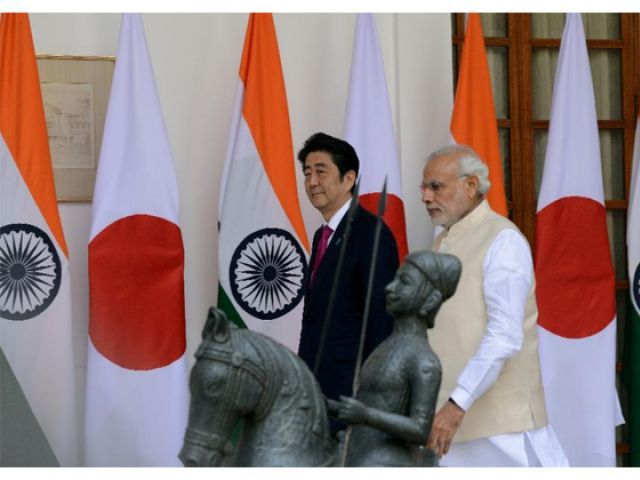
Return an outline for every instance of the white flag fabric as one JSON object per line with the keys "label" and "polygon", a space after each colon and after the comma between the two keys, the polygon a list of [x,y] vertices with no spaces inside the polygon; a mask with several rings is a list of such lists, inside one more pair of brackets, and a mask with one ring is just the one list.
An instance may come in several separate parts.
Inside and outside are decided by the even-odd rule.
{"label": "white flag fabric", "polygon": [[[0,19],[0,424],[0,457],[4,466],[78,466],[77,414],[73,355],[70,280],[67,249],[58,210],[41,92],[28,15],[3,13]],[[5,399],[12,398],[25,403],[15,406]],[[3,426],[11,421],[23,423],[7,429]]]}
{"label": "white flag fabric", "polygon": [[352,59],[350,82],[345,118],[344,131],[345,140],[353,146],[360,160],[359,189],[359,200],[363,207],[376,214],[378,209],[378,201],[385,179],[387,179],[387,202],[384,219],[394,235],[398,248],[399,258],[401,262],[408,252],[404,206],[402,198],[401,172],[383,62],[377,33],[372,13],[359,13],[357,17]]}
{"label": "white flag fabric", "polygon": [[274,23],[271,14],[250,14],[239,74],[239,82],[223,174],[219,205],[219,275],[218,306],[225,311],[230,320],[271,337],[297,352],[302,314],[303,280],[310,249],[298,201],[294,158],[285,89]]}
{"label": "white flag fabric", "polygon": [[85,458],[87,466],[181,466],[178,456],[186,427],[188,407],[187,366],[185,355],[184,276],[184,251],[178,221],[178,192],[175,173],[140,14],[123,14],[120,39],[97,176],[89,248],[90,314],[86,397]]}
{"label": "white flag fabric", "polygon": [[616,466],[615,427],[621,419],[615,383],[616,319],[615,280],[608,240],[595,101],[585,37],[580,14],[568,14],[560,48],[553,93],[548,141],[541,187],[538,200],[535,265],[539,314],[540,359],[548,413],[550,422],[560,441],[571,466]]}

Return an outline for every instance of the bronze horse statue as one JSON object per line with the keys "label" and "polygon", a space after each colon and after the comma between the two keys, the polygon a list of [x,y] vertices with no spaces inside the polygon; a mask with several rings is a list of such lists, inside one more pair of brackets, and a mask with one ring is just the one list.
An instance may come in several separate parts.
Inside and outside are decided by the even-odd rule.
{"label": "bronze horse statue", "polygon": [[[319,385],[303,361],[290,350],[264,335],[232,325],[221,310],[211,308],[203,332],[203,340],[195,355],[197,360],[190,375],[191,402],[188,427],[179,457],[185,466],[221,466],[226,457],[231,457],[235,466],[289,467],[302,466],[330,466],[336,463],[336,446],[331,437],[325,403]],[[245,418],[244,427],[236,448],[228,440],[241,418]]]}
{"label": "bronze horse statue", "polygon": [[[221,310],[211,308],[203,332],[203,340],[195,355],[197,360],[190,377],[191,402],[189,421],[180,458],[185,466],[333,466],[339,464],[349,466],[435,466],[437,461],[432,451],[423,447],[431,429],[441,377],[440,361],[429,346],[426,331],[434,326],[435,318],[441,304],[454,294],[461,272],[460,261],[453,256],[424,251],[409,254],[386,289],[387,309],[395,318],[393,333],[373,351],[362,367],[362,383],[355,396],[326,401],[315,378],[305,363],[286,347],[259,333],[232,325]],[[350,425],[346,435],[333,439],[330,433],[327,411],[333,416]],[[235,448],[228,440],[242,418],[244,427]]]}

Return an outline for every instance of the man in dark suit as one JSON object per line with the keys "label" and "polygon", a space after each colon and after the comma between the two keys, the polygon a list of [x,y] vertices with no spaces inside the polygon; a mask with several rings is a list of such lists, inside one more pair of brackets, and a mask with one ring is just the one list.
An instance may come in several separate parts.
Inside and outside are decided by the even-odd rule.
{"label": "man in dark suit", "polygon": [[[305,190],[311,203],[322,215],[325,223],[314,235],[312,253],[306,278],[302,327],[298,353],[313,371],[317,355],[330,294],[334,280],[340,250],[344,237],[349,208],[359,168],[359,160],[353,147],[343,140],[321,133],[316,133],[307,140],[298,155],[305,175]],[[372,261],[376,216],[358,206],[354,214],[342,268],[338,282],[336,296],[316,376],[326,397],[337,400],[340,395],[351,396],[353,379],[363,320],[368,281]],[[380,239],[363,359],[391,333],[393,320],[386,312],[384,288],[392,279],[398,267],[398,254],[395,240],[389,228],[383,222]],[[333,432],[344,425],[332,422]]]}

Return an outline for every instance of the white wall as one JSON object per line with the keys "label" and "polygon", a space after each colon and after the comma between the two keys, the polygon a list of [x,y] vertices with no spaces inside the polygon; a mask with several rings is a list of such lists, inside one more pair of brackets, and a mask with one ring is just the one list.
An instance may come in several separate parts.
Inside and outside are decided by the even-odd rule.
{"label": "white wall", "polygon": [[[177,173],[181,203],[180,218],[186,252],[185,277],[187,328],[187,353],[191,363],[208,307],[216,303],[217,281],[217,223],[218,193],[233,101],[238,79],[237,75],[248,14],[210,14],[144,14],[145,27]],[[419,198],[418,188],[423,161],[429,152],[448,142],[449,117],[453,101],[452,80],[450,14],[375,14],[385,65],[400,154],[410,250],[430,247],[433,230]],[[347,94],[355,19],[355,14],[282,14],[274,14],[287,91],[294,147],[298,150],[309,135],[320,130],[340,137]],[[31,23],[37,54],[115,55],[118,42],[120,14],[45,14],[31,14]],[[63,224],[70,250],[74,299],[74,338],[78,371],[78,397],[81,406],[83,397],[88,315],[87,246],[91,204],[61,204]],[[310,238],[321,218],[309,204],[304,194],[301,173],[296,166],[301,204]]]}

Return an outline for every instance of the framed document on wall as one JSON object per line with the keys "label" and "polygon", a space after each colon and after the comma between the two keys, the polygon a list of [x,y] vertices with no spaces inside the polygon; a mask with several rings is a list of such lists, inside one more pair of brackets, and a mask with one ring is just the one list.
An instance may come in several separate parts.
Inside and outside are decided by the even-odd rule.
{"label": "framed document on wall", "polygon": [[100,148],[115,62],[115,57],[46,55],[36,55],[38,66],[58,201],[65,202],[92,202]]}

